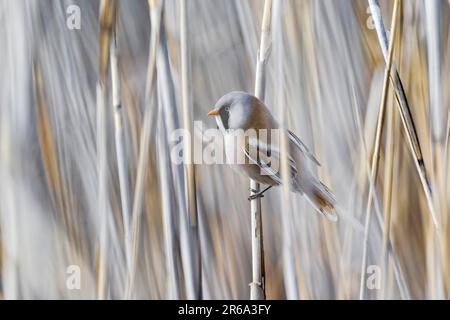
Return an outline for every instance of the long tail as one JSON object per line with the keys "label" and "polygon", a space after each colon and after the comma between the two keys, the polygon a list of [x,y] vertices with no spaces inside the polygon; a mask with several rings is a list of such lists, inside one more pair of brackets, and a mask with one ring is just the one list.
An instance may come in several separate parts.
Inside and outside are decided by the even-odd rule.
{"label": "long tail", "polygon": [[335,209],[336,201],[335,197],[333,194],[323,183],[316,179],[313,179],[312,184],[307,192],[305,192],[306,196],[318,212],[324,216],[331,221],[337,221],[338,217]]}

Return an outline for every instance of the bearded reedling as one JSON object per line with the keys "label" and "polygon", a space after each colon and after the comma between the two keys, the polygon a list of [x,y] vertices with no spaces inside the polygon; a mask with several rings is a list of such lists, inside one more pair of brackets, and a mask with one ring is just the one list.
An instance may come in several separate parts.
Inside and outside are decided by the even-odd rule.
{"label": "bearded reedling", "polygon": [[[282,185],[282,178],[279,171],[273,168],[273,163],[280,163],[281,157],[280,147],[270,132],[279,129],[279,125],[263,102],[254,96],[244,92],[233,91],[220,98],[208,115],[214,116],[217,124],[224,137],[225,151],[228,162],[233,169],[262,184],[269,186],[258,193],[250,196],[249,200],[260,197],[273,186]],[[288,152],[290,189],[294,192],[304,194],[315,209],[329,220],[337,222],[337,216],[334,209],[336,202],[334,195],[313,173],[307,166],[308,160],[320,166],[319,162],[306,146],[293,132],[286,130],[289,141]],[[257,133],[253,136],[245,135],[238,136],[234,133],[237,129],[244,133],[252,130]],[[263,141],[259,132],[265,130],[267,139]],[[234,157],[244,159],[244,161],[236,163]]]}

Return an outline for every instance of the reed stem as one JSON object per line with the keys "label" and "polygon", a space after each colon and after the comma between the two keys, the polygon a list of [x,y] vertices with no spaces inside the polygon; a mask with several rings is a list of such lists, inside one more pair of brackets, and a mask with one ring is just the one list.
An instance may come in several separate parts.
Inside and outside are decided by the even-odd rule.
{"label": "reed stem", "polygon": [[378,171],[381,142],[381,137],[384,125],[385,115],[385,110],[389,88],[389,79],[391,71],[394,48],[394,42],[397,26],[398,8],[400,0],[395,0],[391,24],[392,31],[390,35],[386,67],[384,76],[382,96],[380,105],[375,138],[374,147],[371,164],[371,172],[370,176],[373,183],[369,183],[369,192],[366,210],[365,231],[364,235],[362,260],[359,296],[360,300],[364,299],[366,267],[367,263],[368,245],[368,241],[371,218],[371,206],[376,178]]}
{"label": "reed stem", "polygon": [[[251,211],[251,228],[252,250],[252,281],[250,284],[250,300],[262,300],[266,298],[265,293],[265,276],[263,238],[263,230],[261,210],[261,199],[257,198],[250,201]],[[255,82],[255,96],[264,102],[265,92],[266,65],[270,54],[271,19],[272,9],[272,0],[265,0],[262,24],[260,45],[257,57],[257,62]],[[250,180],[251,195],[259,192],[261,186],[256,181]]]}

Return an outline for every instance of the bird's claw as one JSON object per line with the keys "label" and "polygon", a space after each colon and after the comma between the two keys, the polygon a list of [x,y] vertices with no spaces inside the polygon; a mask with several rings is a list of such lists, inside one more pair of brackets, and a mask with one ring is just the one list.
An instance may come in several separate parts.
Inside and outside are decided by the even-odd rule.
{"label": "bird's claw", "polygon": [[254,200],[258,198],[262,198],[265,196],[261,193],[255,193],[257,194],[250,195],[248,198],[249,202],[250,201]]}
{"label": "bird's claw", "polygon": [[263,194],[272,187],[271,185],[261,191],[250,188],[250,191],[255,194],[249,195],[251,196],[247,199],[250,201],[255,199],[264,197],[264,195]]}

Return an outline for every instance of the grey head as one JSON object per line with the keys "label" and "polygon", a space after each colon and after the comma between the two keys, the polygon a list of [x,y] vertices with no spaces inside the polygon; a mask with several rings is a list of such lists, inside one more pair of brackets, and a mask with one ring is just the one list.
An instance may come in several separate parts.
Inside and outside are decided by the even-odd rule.
{"label": "grey head", "polygon": [[225,132],[231,129],[247,129],[252,127],[256,115],[263,115],[268,112],[267,108],[255,97],[245,92],[239,91],[233,91],[222,96],[216,103],[213,110],[212,110],[207,114],[215,117],[216,123],[222,132]]}

